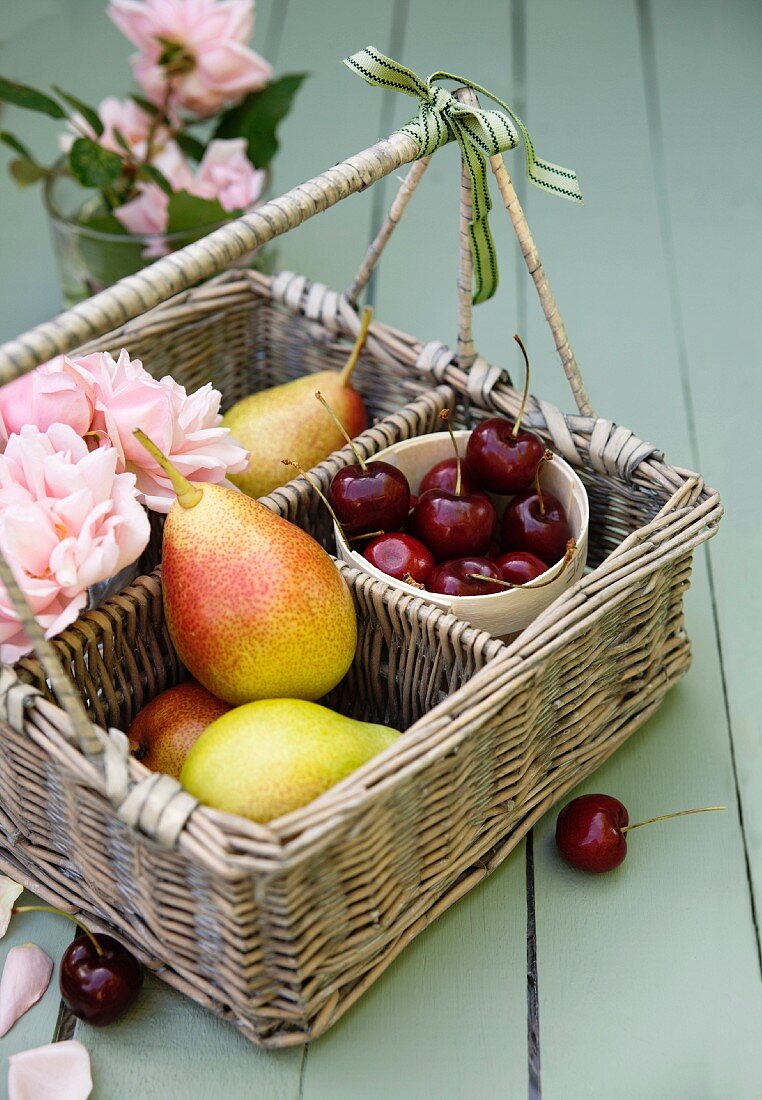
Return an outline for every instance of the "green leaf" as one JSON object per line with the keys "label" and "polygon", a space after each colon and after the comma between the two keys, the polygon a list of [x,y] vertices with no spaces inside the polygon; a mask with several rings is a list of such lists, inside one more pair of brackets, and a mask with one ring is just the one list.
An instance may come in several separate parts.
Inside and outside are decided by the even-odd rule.
{"label": "green leaf", "polygon": [[96,111],[72,95],[66,92],[56,85],[53,85],[53,90],[67,103],[84,118],[99,138],[104,133],[104,127],[102,122]]}
{"label": "green leaf", "polygon": [[173,188],[161,171],[153,165],[146,164],[141,167],[141,174],[142,174],[160,187],[165,194],[169,195],[173,195]]}
{"label": "green leaf", "polygon": [[30,160],[34,160],[34,158],[28,149],[16,138],[11,134],[5,131],[0,131],[0,141],[24,158]]}
{"label": "green leaf", "polygon": [[183,152],[197,162],[201,160],[205,151],[205,147],[203,143],[186,132],[181,132],[176,135],[175,140]]}
{"label": "green leaf", "polygon": [[197,228],[206,230],[235,216],[223,208],[217,199],[209,200],[191,194],[186,191],[177,191],[170,197],[168,208],[168,232],[172,233],[192,230]]}
{"label": "green leaf", "polygon": [[85,138],[78,138],[72,145],[69,155],[69,164],[73,175],[84,185],[98,188],[109,185],[121,174],[123,166],[122,159],[115,153],[105,149],[95,142]]}
{"label": "green leaf", "polygon": [[133,153],[127,141],[121,131],[115,126],[112,131],[115,139],[122,149],[132,157]]}
{"label": "green leaf", "polygon": [[124,237],[128,235],[127,230],[112,213],[106,212],[100,212],[91,215],[80,222],[82,226],[101,233],[116,235]]}
{"label": "green leaf", "polygon": [[248,157],[257,168],[265,168],[278,150],[277,130],[279,124],[291,108],[295,95],[308,73],[285,74],[258,92],[249,93],[241,103],[223,114],[214,133],[214,137],[224,139],[242,137],[246,138]]}
{"label": "green leaf", "polygon": [[9,165],[9,171],[16,182],[19,186],[24,187],[37,182],[48,174],[48,170],[34,161],[33,159],[26,157],[12,160]]}
{"label": "green leaf", "polygon": [[146,99],[134,93],[130,93],[129,96],[139,107],[147,113],[152,116],[157,114],[159,109],[157,106]]}
{"label": "green leaf", "polygon": [[0,77],[0,100],[13,104],[19,107],[39,112],[56,119],[65,119],[67,115],[63,108],[54,100],[48,96],[30,87]]}

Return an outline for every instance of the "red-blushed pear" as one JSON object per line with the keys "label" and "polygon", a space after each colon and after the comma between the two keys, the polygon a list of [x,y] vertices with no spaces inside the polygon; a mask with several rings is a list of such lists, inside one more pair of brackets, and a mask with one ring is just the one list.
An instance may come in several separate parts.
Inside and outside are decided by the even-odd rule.
{"label": "red-blushed pear", "polygon": [[180,658],[194,677],[215,696],[234,705],[264,698],[287,697],[316,700],[329,691],[343,678],[353,659],[356,646],[356,616],[352,598],[344,580],[328,554],[310,535],[241,493],[218,485],[188,483],[139,428],[135,434],[169,476],[177,495],[165,522],[163,545],[163,597],[168,628]]}
{"label": "red-blushed pear", "polygon": [[250,451],[249,466],[243,473],[230,475],[230,480],[249,496],[256,498],[267,494],[284,483],[283,455],[288,454],[304,468],[310,468],[344,445],[344,438],[336,424],[324,415],[314,401],[314,392],[321,390],[352,438],[367,428],[367,414],[361,397],[351,386],[351,377],[363,347],[373,311],[366,307],[355,344],[342,371],[330,370],[307,374],[290,382],[254,393],[244,398],[227,411],[222,421],[239,443]]}
{"label": "red-blushed pear", "polygon": [[217,698],[195,680],[188,680],[161,693],[140,710],[127,731],[131,753],[148,768],[178,778],[188,752],[199,736],[211,723],[230,709],[230,705]]}

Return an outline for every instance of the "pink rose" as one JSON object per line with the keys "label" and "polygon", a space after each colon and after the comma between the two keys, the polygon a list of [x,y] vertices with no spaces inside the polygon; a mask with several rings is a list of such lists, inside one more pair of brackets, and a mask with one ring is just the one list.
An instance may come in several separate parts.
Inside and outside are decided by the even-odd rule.
{"label": "pink rose", "polygon": [[[138,502],[133,473],[117,473],[118,453],[110,447],[91,450],[69,425],[57,423],[43,432],[31,425],[12,435],[0,460],[0,547],[46,636],[53,636],[72,623],[87,603],[87,587],[112,576],[136,560],[149,541],[148,517]],[[0,660],[12,663],[31,648],[4,588],[0,584]]]}
{"label": "pink rose", "polygon": [[[153,119],[151,115],[130,98],[122,99],[112,96],[102,100],[98,108],[98,114],[104,127],[103,133],[99,138],[82,114],[75,113],[67,124],[67,131],[60,136],[59,145],[67,153],[76,137],[86,136],[97,142],[105,148],[123,156],[125,151],[114,134],[119,130],[137,160],[143,160],[147,150],[147,140]],[[152,139],[152,149],[161,149],[169,139],[169,131],[163,123],[155,127]]]}
{"label": "pink rose", "polygon": [[24,425],[31,424],[44,431],[54,422],[68,423],[78,435],[82,436],[89,430],[93,411],[89,399],[73,379],[61,372],[62,356],[0,388],[0,450],[11,434],[19,432]]}
{"label": "pink rose", "polygon": [[[139,184],[137,197],[115,209],[113,213],[128,232],[137,236],[154,236],[161,238],[144,249],[144,256],[150,259],[167,254],[170,250],[162,236],[167,232],[169,197],[158,185],[152,182]],[[175,190],[190,190],[195,182],[189,162],[175,142],[168,141],[152,161]]]}
{"label": "pink rose", "polygon": [[164,104],[171,83],[170,102],[202,118],[210,117],[228,103],[238,102],[246,93],[263,88],[271,78],[272,70],[268,63],[245,45],[253,30],[253,0],[112,0],[108,12],[115,24],[139,49],[132,59],[134,76],[148,99],[157,104]]}
{"label": "pink rose", "polygon": [[192,193],[208,199],[218,199],[225,211],[245,210],[254,204],[261,195],[265,184],[266,172],[254,168],[246,153],[246,140],[241,138],[226,140],[214,140],[210,142],[199,165],[195,179],[191,186]]}
{"label": "pink rose", "polygon": [[199,482],[223,483],[228,472],[237,473],[246,469],[249,454],[233,440],[228,429],[221,427],[219,409],[221,394],[208,384],[189,396],[169,375],[157,381],[143,367],[139,360],[132,360],[124,349],[116,362],[109,353],[97,353],[78,359],[63,359],[64,370],[77,380],[94,408],[92,430],[102,432],[118,454],[118,470],[126,469],[136,473],[138,489],[148,508],[167,513],[175,497],[168,478],[132,434],[139,426],[186,477]]}

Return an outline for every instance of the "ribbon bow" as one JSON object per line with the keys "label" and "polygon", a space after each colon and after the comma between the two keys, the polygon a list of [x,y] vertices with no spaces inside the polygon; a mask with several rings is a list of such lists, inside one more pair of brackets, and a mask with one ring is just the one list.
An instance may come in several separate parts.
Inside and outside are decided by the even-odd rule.
{"label": "ribbon bow", "polygon": [[[421,100],[417,117],[400,129],[415,139],[419,147],[418,160],[452,140],[458,141],[463,161],[470,173],[473,218],[469,225],[475,278],[474,305],[494,296],[498,281],[497,259],[488,223],[491,202],[487,183],[486,158],[518,146],[521,137],[525,148],[527,177],[537,187],[576,202],[583,201],[575,172],[540,159],[536,154],[532,140],[525,126],[509,105],[484,88],[460,76],[443,71],[432,74],[426,83],[410,70],[369,46],[343,62],[371,85],[394,89]],[[461,103],[447,90],[436,85],[441,80],[452,80],[488,97],[504,110],[484,110]]]}

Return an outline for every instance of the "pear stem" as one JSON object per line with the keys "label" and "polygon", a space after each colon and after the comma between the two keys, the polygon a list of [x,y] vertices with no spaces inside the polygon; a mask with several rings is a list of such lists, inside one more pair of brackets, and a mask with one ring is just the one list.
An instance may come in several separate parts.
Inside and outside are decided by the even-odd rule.
{"label": "pear stem", "polygon": [[315,396],[327,411],[352,450],[363,472],[366,472],[366,463],[363,457],[341,422],[320,391],[316,391]]}
{"label": "pear stem", "polygon": [[546,463],[552,461],[555,456],[553,451],[546,449],[540,459],[535,470],[534,483],[540,506],[540,513],[544,516],[546,512],[545,503],[539,479],[542,466]]}
{"label": "pear stem", "polygon": [[202,500],[203,490],[186,479],[171,463],[168,459],[142,430],[138,428],[132,432],[141,444],[156,461],[168,477],[177,496],[177,501],[183,508],[188,509],[195,507]]}
{"label": "pear stem", "polygon": [[462,480],[462,475],[461,460],[458,445],[450,421],[450,410],[444,409],[439,412],[439,418],[444,422],[448,432],[454,449],[456,461],[456,480],[454,492],[456,496],[461,496]]}
{"label": "pear stem", "polygon": [[518,334],[514,334],[514,339],[519,346],[523,356],[525,364],[525,384],[519,411],[512,432],[512,439],[517,437],[524,414],[529,391],[530,379],[530,365],[527,351],[521,338]]}
{"label": "pear stem", "polygon": [[685,810],[657,816],[623,827],[620,831],[624,834],[636,828],[677,817],[706,812],[721,811],[727,808],[722,805],[716,805],[714,806],[704,807]]}
{"label": "pear stem", "polygon": [[303,468],[300,464],[293,460],[287,459],[281,459],[283,465],[290,466],[294,468],[307,480],[323,502],[342,536],[348,544],[350,540],[344,530],[344,529],[327,497],[312,476],[307,472]]}
{"label": "pear stem", "polygon": [[339,384],[345,387],[348,386],[353,372],[356,366],[365,343],[370,324],[373,316],[373,308],[367,305],[362,312],[360,327],[351,352],[346,362],[339,375]]}
{"label": "pear stem", "polygon": [[465,574],[468,579],[483,580],[510,589],[522,588],[531,583],[534,589],[544,587],[555,582],[566,569],[573,557],[576,550],[576,543],[574,539],[569,539],[566,548],[565,552],[559,572],[553,577],[540,582],[538,577],[533,581],[528,581],[520,583],[509,582],[502,579],[494,578],[480,574]]}
{"label": "pear stem", "polygon": [[64,917],[72,922],[86,934],[93,944],[98,955],[102,956],[104,953],[102,948],[93,934],[72,915],[64,911],[53,906],[45,905],[27,905],[13,908],[11,913],[20,914],[35,911],[49,912]]}

